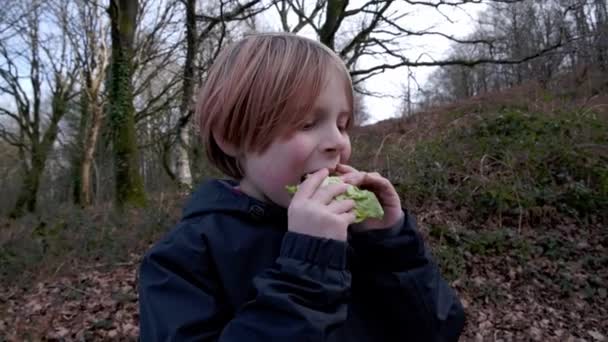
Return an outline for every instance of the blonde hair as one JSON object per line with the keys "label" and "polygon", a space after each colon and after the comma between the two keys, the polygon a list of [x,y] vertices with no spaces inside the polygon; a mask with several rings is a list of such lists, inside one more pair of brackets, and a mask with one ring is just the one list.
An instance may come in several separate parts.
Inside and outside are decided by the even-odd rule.
{"label": "blonde hair", "polygon": [[214,135],[240,151],[263,153],[276,138],[288,135],[304,123],[331,72],[336,71],[342,75],[351,113],[348,128],[352,127],[353,98],[351,78],[346,66],[334,52],[322,44],[311,39],[287,33],[266,33],[248,36],[224,49],[219,55],[210,69],[206,80],[200,90],[196,110],[201,138],[209,161],[228,176],[240,179],[244,176],[236,158],[225,153],[215,140]]}

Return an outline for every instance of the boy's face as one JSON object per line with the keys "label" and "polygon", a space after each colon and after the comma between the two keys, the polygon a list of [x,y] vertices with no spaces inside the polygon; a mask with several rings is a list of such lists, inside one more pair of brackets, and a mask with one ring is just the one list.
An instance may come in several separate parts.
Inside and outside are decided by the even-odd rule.
{"label": "boy's face", "polygon": [[245,159],[240,162],[245,175],[240,184],[240,190],[253,197],[266,202],[273,202],[283,207],[288,207],[292,196],[285,189],[285,185],[295,185],[301,182],[303,176],[323,168],[334,170],[338,163],[345,163],[349,160],[351,152],[350,140],[345,128],[350,116],[348,99],[342,78],[336,75],[329,78],[316,101],[313,112],[309,113],[306,123],[306,127],[297,130],[287,137],[275,140],[266,151],[260,154],[246,154]]}

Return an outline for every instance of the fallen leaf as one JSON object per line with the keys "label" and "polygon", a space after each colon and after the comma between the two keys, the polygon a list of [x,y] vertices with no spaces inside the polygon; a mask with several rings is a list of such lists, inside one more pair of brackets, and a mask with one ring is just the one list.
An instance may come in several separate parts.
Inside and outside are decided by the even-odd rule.
{"label": "fallen leaf", "polygon": [[600,333],[594,330],[590,330],[586,332],[594,338],[594,340],[599,341],[605,341],[606,339],[606,337]]}

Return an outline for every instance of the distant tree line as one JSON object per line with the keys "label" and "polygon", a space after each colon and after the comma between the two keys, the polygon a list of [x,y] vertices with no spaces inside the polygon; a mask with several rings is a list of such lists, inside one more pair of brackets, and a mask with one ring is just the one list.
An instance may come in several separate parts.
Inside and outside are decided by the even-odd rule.
{"label": "distant tree line", "polygon": [[[432,73],[428,83],[416,90],[408,89],[418,94],[418,102],[414,104],[413,108],[424,108],[494,91],[498,91],[532,81],[537,82],[541,88],[547,89],[556,76],[568,74],[576,75],[581,82],[591,73],[603,75],[604,80],[608,79],[608,12],[606,0],[532,0],[510,4],[506,2],[490,4],[480,17],[477,27],[467,40],[478,40],[479,44],[452,44],[449,61],[471,61],[467,63],[459,63],[438,68]],[[403,114],[407,115],[407,94],[405,94]],[[415,97],[410,94],[413,103]]]}

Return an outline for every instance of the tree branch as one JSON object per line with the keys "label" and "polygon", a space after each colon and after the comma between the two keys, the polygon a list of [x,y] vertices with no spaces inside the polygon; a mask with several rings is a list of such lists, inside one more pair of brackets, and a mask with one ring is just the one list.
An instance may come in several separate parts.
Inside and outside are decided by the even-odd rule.
{"label": "tree branch", "polygon": [[365,28],[360,31],[351,41],[351,42],[340,51],[340,56],[344,57],[358,45],[367,39],[380,22],[384,18],[382,14],[388,9],[393,2],[392,0],[385,2],[383,7],[376,12],[374,12],[374,17],[369,25]]}
{"label": "tree branch", "polygon": [[296,2],[296,4],[292,1],[288,1],[290,7],[298,17],[298,23],[295,28],[290,31],[295,33],[300,31],[304,27],[309,24],[317,34],[320,34],[320,30],[318,26],[314,23],[313,19],[317,16],[326,4],[327,0],[318,0],[316,3],[314,8],[310,15],[306,15],[304,8],[304,3],[300,4]]}
{"label": "tree branch", "polygon": [[384,17],[382,14],[378,14],[383,17],[384,21],[392,27],[408,35],[414,36],[435,35],[443,37],[451,41],[461,44],[485,44],[492,48],[494,43],[485,39],[475,39],[471,40],[467,39],[460,39],[450,35],[441,32],[431,31],[414,31],[406,29],[400,25],[396,24],[394,21]]}
{"label": "tree branch", "polygon": [[0,122],[0,138],[9,144],[19,148],[23,148],[26,149],[27,147],[15,134],[6,129],[4,125]]}
{"label": "tree branch", "polygon": [[237,17],[244,13],[253,7],[261,1],[259,0],[252,0],[244,4],[238,6],[231,11],[220,14],[220,16],[213,16],[202,14],[197,14],[196,19],[200,21],[205,21],[216,24],[222,21],[243,20],[260,13],[266,10],[274,5],[275,1],[271,1],[270,4],[255,11],[250,12],[246,16],[242,17]]}
{"label": "tree branch", "polygon": [[388,63],[375,66],[370,68],[351,71],[351,76],[356,76],[363,75],[377,71],[384,71],[390,69],[394,69],[405,66],[415,67],[424,66],[448,66],[457,65],[471,67],[482,64],[487,64],[510,65],[519,64],[539,57],[562,46],[561,40],[559,43],[543,49],[531,55],[517,59],[504,59],[482,58],[473,60],[459,59],[454,59],[441,61],[423,62],[413,62],[403,57],[401,62],[392,64]]}
{"label": "tree branch", "polygon": [[[411,5],[421,5],[438,8],[441,6],[449,6],[456,7],[461,6],[467,4],[482,4],[485,0],[468,0],[450,1],[440,0],[439,2],[419,1],[415,1],[405,0],[403,1]],[[527,0],[489,0],[489,2],[498,3],[502,3],[511,4],[525,1]]]}

